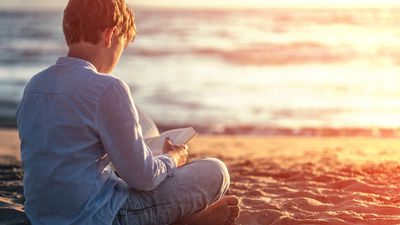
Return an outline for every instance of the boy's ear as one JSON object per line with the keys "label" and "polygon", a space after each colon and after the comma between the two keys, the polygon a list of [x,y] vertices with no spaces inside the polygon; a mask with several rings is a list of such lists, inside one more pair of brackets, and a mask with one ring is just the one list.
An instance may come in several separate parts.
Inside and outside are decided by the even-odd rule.
{"label": "boy's ear", "polygon": [[110,48],[111,47],[113,35],[117,32],[117,28],[115,25],[114,27],[105,29],[102,34],[103,37],[107,48]]}

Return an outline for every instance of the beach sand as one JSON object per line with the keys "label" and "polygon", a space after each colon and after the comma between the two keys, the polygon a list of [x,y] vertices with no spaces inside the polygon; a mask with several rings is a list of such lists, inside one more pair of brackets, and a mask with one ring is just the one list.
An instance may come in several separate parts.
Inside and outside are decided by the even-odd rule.
{"label": "beach sand", "polygon": [[[226,163],[231,175],[231,185],[228,195],[237,195],[240,199],[242,212],[235,224],[272,224],[276,225],[319,224],[400,224],[400,150],[400,143],[399,139],[391,138],[289,137],[230,136],[208,135],[198,135],[189,145],[190,159],[208,157],[217,157]],[[23,213],[22,171],[19,164],[19,143],[17,130],[0,130],[0,224],[26,224],[26,218]]]}

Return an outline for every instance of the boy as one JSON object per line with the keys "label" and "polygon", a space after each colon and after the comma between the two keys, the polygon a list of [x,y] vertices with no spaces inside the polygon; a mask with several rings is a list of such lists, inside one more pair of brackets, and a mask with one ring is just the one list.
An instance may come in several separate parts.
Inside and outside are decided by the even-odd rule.
{"label": "boy", "polygon": [[[231,224],[237,218],[239,210],[237,197],[223,197],[229,185],[229,175],[225,166],[221,161],[214,159],[203,159],[186,164],[187,146],[172,144],[167,138],[164,144],[164,155],[155,157],[144,143],[137,111],[132,100],[129,89],[123,81],[108,74],[114,69],[124,48],[134,39],[136,32],[133,14],[123,0],[70,0],[64,12],[63,29],[69,49],[67,57],[60,57],[54,65],[34,76],[25,88],[24,94],[17,111],[17,119],[21,143],[22,166],[24,171],[25,212],[33,224],[164,224],[179,223],[202,224]],[[112,162],[121,179],[110,169],[109,163]]]}

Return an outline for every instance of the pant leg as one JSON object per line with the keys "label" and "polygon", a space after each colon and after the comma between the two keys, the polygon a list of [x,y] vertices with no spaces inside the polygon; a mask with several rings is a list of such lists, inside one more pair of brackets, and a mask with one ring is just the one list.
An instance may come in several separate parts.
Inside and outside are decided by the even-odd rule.
{"label": "pant leg", "polygon": [[194,213],[204,210],[208,206],[222,198],[228,189],[229,185],[229,174],[227,168],[220,160],[208,158],[209,159],[199,159],[178,168],[174,176],[166,180],[155,189],[147,192],[132,190],[128,199],[119,211],[114,220],[113,225],[142,224],[172,224]]}

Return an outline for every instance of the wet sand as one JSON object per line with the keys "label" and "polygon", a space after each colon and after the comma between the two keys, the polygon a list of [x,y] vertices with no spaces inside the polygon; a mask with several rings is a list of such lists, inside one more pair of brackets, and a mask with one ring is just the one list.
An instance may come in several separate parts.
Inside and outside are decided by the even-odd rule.
{"label": "wet sand", "polygon": [[[388,225],[400,223],[400,163],[400,140],[392,138],[360,138],[277,137],[227,136],[199,135],[190,144],[190,159],[206,157],[215,157],[224,161],[227,165],[231,175],[231,185],[228,195],[235,195],[240,198],[242,211],[240,216],[235,224],[341,224],[383,224]],[[20,167],[19,142],[17,130],[0,130],[0,224],[27,224],[27,220],[23,213],[22,171]]]}

